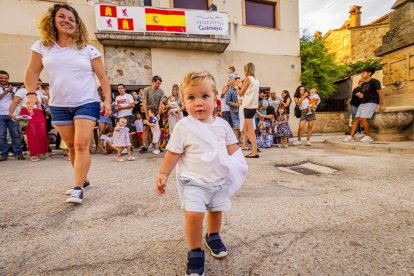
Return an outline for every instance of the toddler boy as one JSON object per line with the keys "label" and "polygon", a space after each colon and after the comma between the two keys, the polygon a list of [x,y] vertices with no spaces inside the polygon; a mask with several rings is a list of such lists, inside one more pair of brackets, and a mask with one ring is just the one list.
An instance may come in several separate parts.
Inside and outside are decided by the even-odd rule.
{"label": "toddler boy", "polygon": [[227,248],[223,243],[219,234],[221,229],[222,219],[222,212],[231,209],[230,197],[244,181],[247,171],[247,165],[241,152],[237,145],[237,139],[229,124],[219,117],[213,116],[214,106],[214,92],[216,84],[212,75],[206,71],[188,73],[181,82],[181,88],[183,99],[189,115],[179,121],[176,125],[166,148],[167,150],[156,183],[156,190],[159,195],[165,194],[167,179],[176,165],[177,178],[178,182],[177,186],[185,219],[185,229],[188,246],[188,250],[186,275],[204,275],[204,263],[205,257],[202,249],[203,231],[203,218],[207,210],[207,232],[204,238],[204,244],[214,258],[223,258],[227,256]]}
{"label": "toddler boy", "polygon": [[311,88],[309,92],[310,94],[309,98],[308,113],[305,115],[310,115],[314,113],[316,110],[321,101],[321,100],[317,92],[316,88]]}

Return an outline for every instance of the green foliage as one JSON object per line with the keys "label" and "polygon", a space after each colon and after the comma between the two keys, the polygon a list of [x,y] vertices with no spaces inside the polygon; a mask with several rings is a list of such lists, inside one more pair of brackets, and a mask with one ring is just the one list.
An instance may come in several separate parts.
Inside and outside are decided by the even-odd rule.
{"label": "green foliage", "polygon": [[300,40],[300,46],[301,68],[302,72],[301,79],[302,84],[309,88],[313,87],[317,88],[319,96],[324,99],[331,97],[336,88],[334,81],[340,79],[344,74],[344,67],[335,64],[333,60],[333,56],[327,52],[321,39],[314,40],[310,35],[305,33],[302,36]]}
{"label": "green foliage", "polygon": [[381,60],[377,59],[374,60],[372,59],[365,61],[359,61],[355,63],[348,63],[343,67],[345,67],[344,74],[342,77],[346,77],[361,73],[364,68],[370,66],[374,67],[377,70],[381,70],[382,68]]}

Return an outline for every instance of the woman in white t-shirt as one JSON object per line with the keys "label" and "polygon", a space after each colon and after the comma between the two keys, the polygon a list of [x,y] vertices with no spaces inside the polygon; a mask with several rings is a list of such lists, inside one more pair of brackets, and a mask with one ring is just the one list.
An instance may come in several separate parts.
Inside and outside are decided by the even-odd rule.
{"label": "woman in white t-shirt", "polygon": [[236,88],[239,96],[243,96],[242,105],[244,114],[243,135],[243,140],[242,149],[247,148],[247,140],[248,138],[252,145],[252,150],[250,154],[246,155],[247,158],[259,158],[259,155],[257,153],[257,147],[256,136],[254,131],[253,120],[257,110],[259,101],[259,82],[255,76],[255,67],[253,63],[247,63],[244,67],[245,78],[242,85],[241,89]]}
{"label": "woman in white t-shirt", "polygon": [[[25,129],[31,160],[32,161],[38,161],[48,153],[48,148],[46,120],[41,107],[42,99],[42,94],[40,91],[41,81],[39,80],[38,90],[34,93],[36,93],[37,104],[34,106],[32,114],[30,119],[27,119],[27,125]],[[21,116],[30,115],[26,105],[26,89],[22,87],[21,89],[17,90],[14,96],[13,101],[9,109],[9,116],[13,119],[17,121],[24,120]],[[20,116],[16,115],[15,111],[17,106],[21,106]]]}
{"label": "woman in white t-shirt", "polygon": [[96,90],[95,74],[99,79],[105,98],[103,108],[104,116],[108,117],[111,113],[110,92],[110,85],[104,70],[100,52],[94,47],[88,44],[88,33],[84,24],[74,8],[66,4],[55,4],[42,17],[39,24],[41,40],[34,43],[31,48],[32,52],[29,64],[25,74],[25,85],[27,90],[26,99],[28,111],[32,114],[33,108],[37,101],[35,92],[38,78],[43,68],[47,71],[50,87],[50,97],[49,101],[52,123],[61,135],[69,150],[71,163],[74,169],[74,186],[65,193],[72,195],[65,201],[71,203],[83,203],[83,189],[90,185],[87,177],[91,160],[89,151],[91,134],[100,116],[100,99]]}

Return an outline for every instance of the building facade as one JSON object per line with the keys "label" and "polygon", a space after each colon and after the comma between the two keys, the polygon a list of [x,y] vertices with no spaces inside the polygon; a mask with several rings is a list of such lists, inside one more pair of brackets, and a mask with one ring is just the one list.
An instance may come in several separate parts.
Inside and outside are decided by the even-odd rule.
{"label": "building facade", "polygon": [[[115,0],[1,0],[0,5],[0,53],[1,69],[9,71],[11,81],[22,82],[24,72],[30,56],[30,47],[38,38],[37,23],[40,16],[53,4],[61,2],[70,4],[76,9],[87,26],[92,44],[104,54],[104,64],[112,86],[122,82],[129,87],[144,86],[150,84],[152,75],[160,75],[163,79],[163,88],[168,95],[173,84],[178,83],[184,74],[191,70],[208,70],[215,75],[218,87],[225,85],[227,78],[227,68],[234,65],[238,74],[243,76],[243,65],[249,62],[254,62],[256,66],[256,74],[262,87],[279,92],[283,89],[293,90],[299,83],[300,74],[298,0],[272,0],[260,1],[252,0],[218,1],[204,0]],[[204,37],[187,35],[136,33],[129,33],[123,36],[102,31],[97,31],[96,24],[95,4],[130,5],[148,5],[153,7],[170,9],[185,8],[206,10],[210,8],[227,14],[229,31],[227,36],[210,36]],[[41,76],[43,81],[47,83],[47,77],[44,71]]]}
{"label": "building facade", "polygon": [[382,43],[382,39],[389,29],[390,13],[383,16],[365,25],[361,25],[361,6],[352,6],[349,12],[350,15],[348,20],[344,23],[340,29],[333,29],[328,31],[323,37],[324,44],[328,52],[333,54],[335,63],[341,64],[350,63],[354,63],[360,61],[365,61],[371,59],[379,59],[375,54],[376,49]]}

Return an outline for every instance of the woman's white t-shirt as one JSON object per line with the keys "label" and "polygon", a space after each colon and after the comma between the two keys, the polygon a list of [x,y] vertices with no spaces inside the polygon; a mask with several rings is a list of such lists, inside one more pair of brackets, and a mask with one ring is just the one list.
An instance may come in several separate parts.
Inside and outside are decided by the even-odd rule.
{"label": "woman's white t-shirt", "polygon": [[300,111],[301,110],[307,109],[309,105],[309,101],[308,98],[305,98],[301,103],[299,107]]}
{"label": "woman's white t-shirt", "polygon": [[61,47],[56,43],[51,47],[45,47],[39,40],[32,45],[31,50],[42,55],[42,63],[47,72],[50,85],[50,96],[49,105],[56,107],[76,107],[85,104],[95,102],[101,102],[96,89],[96,85],[95,74],[92,67],[91,61],[96,58],[102,55],[96,48],[90,45],[86,45],[81,49],[77,49],[76,46],[66,47]]}
{"label": "woman's white t-shirt", "polygon": [[245,92],[243,96],[242,107],[248,109],[256,109],[258,108],[259,96],[259,82],[256,78],[252,76],[248,76],[249,80],[250,78],[250,83]]}

